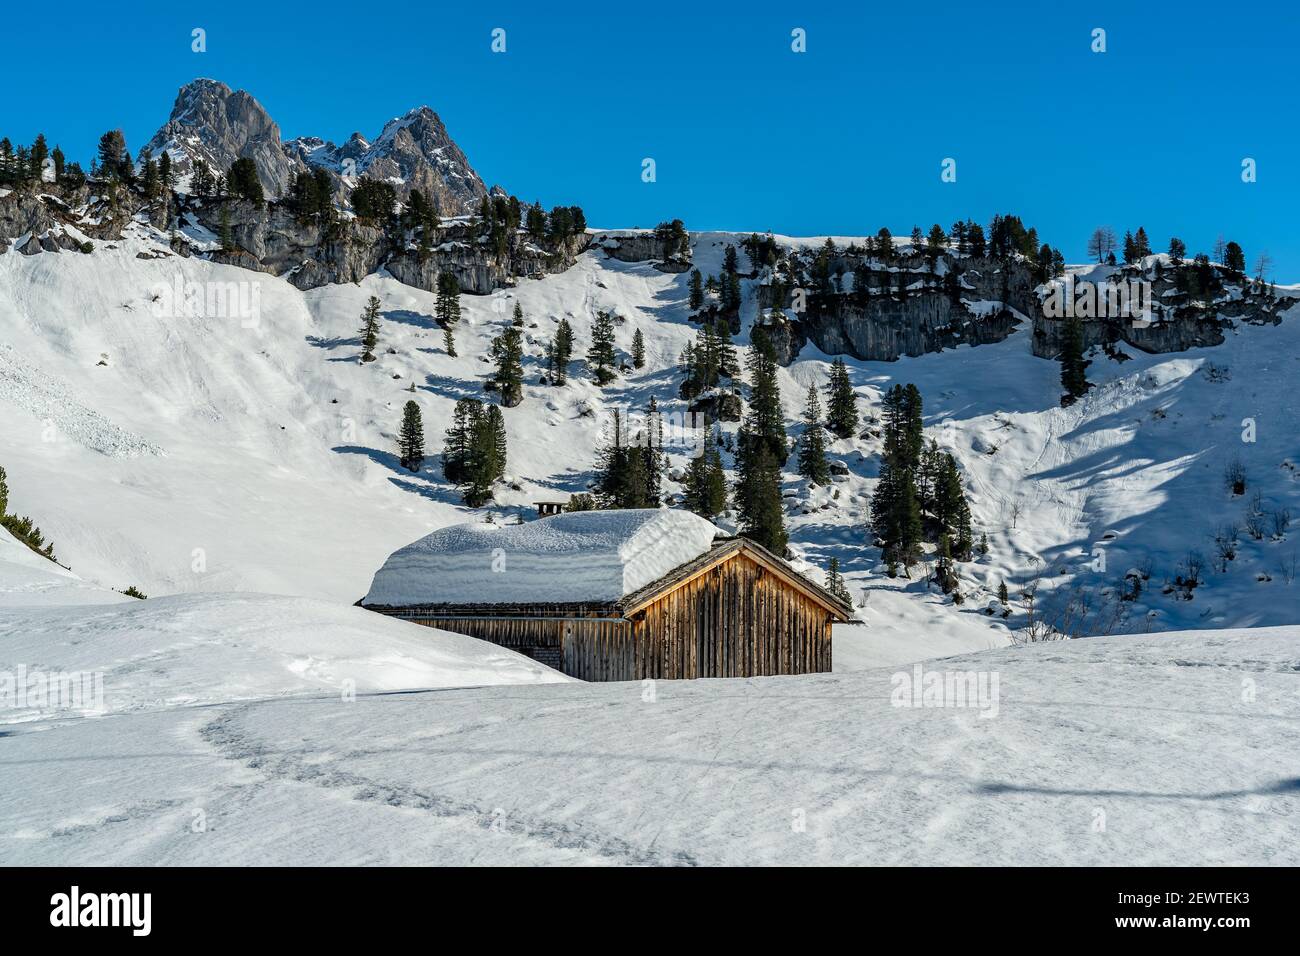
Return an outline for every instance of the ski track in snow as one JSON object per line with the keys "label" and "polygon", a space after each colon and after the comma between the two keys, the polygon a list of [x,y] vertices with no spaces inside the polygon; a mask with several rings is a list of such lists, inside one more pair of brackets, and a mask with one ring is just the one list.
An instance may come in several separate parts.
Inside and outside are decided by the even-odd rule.
{"label": "ski track in snow", "polygon": [[[989,651],[928,665],[931,670],[990,671],[1001,676],[997,715],[985,719],[974,709],[894,707],[891,670],[771,679],[659,682],[656,702],[642,701],[640,684],[563,684],[358,693],[354,701],[317,694],[14,725],[0,744],[0,771],[25,783],[0,793],[0,860],[17,863],[89,860],[119,864],[337,863],[684,865],[820,864],[1293,865],[1300,862],[1292,823],[1300,807],[1300,760],[1291,744],[1300,726],[1300,644],[1295,627],[1102,638]],[[194,832],[195,811],[203,811],[206,827]],[[1246,701],[1240,690],[1248,677],[1255,695]]]}

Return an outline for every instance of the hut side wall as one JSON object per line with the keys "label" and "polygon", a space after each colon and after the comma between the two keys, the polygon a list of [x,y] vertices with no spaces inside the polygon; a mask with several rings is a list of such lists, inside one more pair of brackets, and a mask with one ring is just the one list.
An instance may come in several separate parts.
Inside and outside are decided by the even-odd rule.
{"label": "hut side wall", "polygon": [[628,623],[620,618],[596,619],[575,619],[560,617],[544,619],[476,616],[466,618],[409,616],[412,622],[474,637],[514,650],[575,678],[591,681],[633,680],[635,671],[634,658]]}
{"label": "hut side wall", "polygon": [[738,677],[829,672],[832,664],[831,627],[826,608],[802,594],[744,554],[737,554],[647,607],[634,622],[636,678],[689,679],[701,677]]}

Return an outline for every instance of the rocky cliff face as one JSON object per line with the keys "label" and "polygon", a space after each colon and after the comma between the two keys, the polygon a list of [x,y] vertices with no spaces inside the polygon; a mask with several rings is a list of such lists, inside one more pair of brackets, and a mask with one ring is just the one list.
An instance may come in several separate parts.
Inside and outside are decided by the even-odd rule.
{"label": "rocky cliff face", "polygon": [[181,88],[168,121],[145,146],[156,157],[164,151],[169,152],[178,175],[182,180],[191,174],[195,158],[202,158],[215,173],[224,173],[236,159],[249,158],[256,165],[262,185],[268,196],[279,197],[287,192],[293,172],[304,167],[301,162],[285,151],[278,126],[255,98],[244,90],[232,91],[226,84],[210,79],[198,79]]}
{"label": "rocky cliff face", "polygon": [[[1022,319],[1031,317],[1036,309],[1035,281],[1029,266],[1017,260],[940,256],[933,263],[924,256],[903,257],[888,265],[846,254],[829,261],[829,285],[820,287],[799,261],[783,264],[788,280],[769,274],[760,282],[758,300],[761,310],[777,306],[787,311],[762,317],[782,364],[789,364],[809,340],[827,354],[846,354],[862,360],[889,361],[965,344],[978,345],[1005,339]],[[859,289],[855,276],[865,280]]]}
{"label": "rocky cliff face", "polygon": [[85,237],[110,240],[121,238],[123,228],[131,218],[131,207],[115,204],[102,197],[92,195],[88,188],[63,189],[53,184],[44,184],[39,191],[23,189],[9,191],[0,196],[0,254],[6,252],[12,243],[24,254],[35,254],[42,251],[55,252],[63,250],[91,251]]}
{"label": "rocky cliff face", "polygon": [[[1035,305],[1032,342],[1033,353],[1046,359],[1059,356],[1069,315],[1062,314],[1064,302],[1076,303],[1068,310],[1080,318],[1085,347],[1108,347],[1122,342],[1149,353],[1163,353],[1222,344],[1225,331],[1238,322],[1254,324],[1278,324],[1282,314],[1300,300],[1277,292],[1275,288],[1211,263],[1190,261],[1173,264],[1161,257],[1153,257],[1145,263],[1119,267],[1099,267],[1067,280],[1059,280],[1042,289]],[[1119,315],[1111,304],[1098,307],[1097,303],[1123,301],[1119,291],[1135,289],[1135,284],[1144,284],[1145,292],[1128,300],[1149,302],[1149,313],[1131,307]]]}
{"label": "rocky cliff face", "polygon": [[393,233],[357,220],[339,220],[322,225],[315,217],[298,218],[283,204],[274,203],[259,207],[246,201],[228,200],[202,202],[190,201],[191,217],[213,233],[220,234],[223,214],[236,251],[213,253],[213,259],[284,277],[302,290],[333,283],[354,281],[383,267],[401,282],[433,292],[440,271],[454,273],[464,293],[487,294],[520,278],[567,269],[587,244],[584,236],[542,247],[518,234],[509,238],[505,253],[500,255],[483,240],[476,225],[452,221],[431,232],[427,249],[422,254],[404,233]]}
{"label": "rocky cliff face", "polygon": [[652,231],[630,231],[616,230],[596,234],[592,240],[593,245],[603,250],[607,257],[630,263],[652,262],[655,268],[666,273],[683,273],[691,268],[691,255],[689,245],[683,250],[672,241]]}

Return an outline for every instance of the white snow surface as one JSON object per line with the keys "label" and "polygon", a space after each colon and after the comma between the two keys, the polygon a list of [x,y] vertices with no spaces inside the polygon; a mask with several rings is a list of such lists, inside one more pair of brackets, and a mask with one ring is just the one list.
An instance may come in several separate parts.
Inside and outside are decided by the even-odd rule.
{"label": "white snow surface", "polygon": [[566,513],[506,527],[480,522],[442,528],[393,553],[377,573],[364,603],[377,605],[518,603],[612,602],[657,580],[675,568],[706,553],[720,529],[689,511],[647,509]]}
{"label": "white snow surface", "polygon": [[[5,661],[40,654],[68,665],[110,667],[108,685],[132,686],[130,701],[146,706],[101,718],[48,714],[6,724],[0,734],[0,862],[13,865],[576,864],[1288,865],[1299,864],[1300,753],[1293,744],[1300,721],[1300,629],[1291,627],[1107,637],[992,650],[924,665],[926,673],[971,672],[999,681],[995,706],[904,706],[899,683],[917,675],[912,666],[799,677],[659,682],[652,701],[639,683],[531,685],[397,693],[323,691],[253,698],[237,655],[247,641],[262,649],[313,601],[290,606],[258,634],[268,604],[256,597],[236,616],[217,614],[221,598],[190,596],[155,605],[159,654],[136,656],[117,609],[29,617],[0,634]],[[298,654],[378,645],[374,633],[313,634],[320,617],[301,622]],[[184,646],[191,627],[215,634],[233,619],[242,623],[221,651]],[[379,629],[419,629],[372,615]],[[179,629],[169,623],[182,606],[191,610]]]}
{"label": "white snow surface", "polygon": [[[310,692],[374,692],[500,684],[565,682],[571,679],[510,650],[461,635],[404,622],[361,609],[302,598],[246,593],[173,596],[93,607],[6,608],[0,615],[0,671],[14,674],[20,665],[46,672],[103,674],[105,713],[256,699]],[[0,707],[0,724],[60,715],[59,707],[29,701],[29,707]]]}
{"label": "white snow surface", "polygon": [[50,605],[110,604],[136,600],[113,591],[81,580],[78,576],[60,565],[36,553],[13,537],[6,529],[0,527],[0,608],[41,606]]}

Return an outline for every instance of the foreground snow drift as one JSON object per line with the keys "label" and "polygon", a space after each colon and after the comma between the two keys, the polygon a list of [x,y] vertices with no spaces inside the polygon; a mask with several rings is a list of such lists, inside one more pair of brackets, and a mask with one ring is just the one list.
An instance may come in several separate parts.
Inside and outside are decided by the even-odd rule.
{"label": "foreground snow drift", "polygon": [[129,714],[100,719],[10,725],[0,745],[0,858],[8,863],[291,863],[1050,864],[1300,864],[1294,821],[1300,809],[1300,754],[1293,745],[1300,722],[1300,628],[1096,639],[989,651],[924,666],[924,671],[974,671],[995,696],[969,707],[896,706],[913,668],[799,677],[659,683],[651,701],[640,684],[562,685],[366,695],[348,704],[335,694]]}
{"label": "foreground snow drift", "polygon": [[[397,621],[353,607],[336,606],[308,599],[252,594],[210,594],[176,596],[97,607],[11,608],[0,613],[0,672],[102,674],[103,706],[80,706],[77,711],[113,712],[326,691],[357,692],[566,681],[563,675],[513,652],[469,637]],[[31,695],[24,705],[0,708],[0,724],[66,714],[60,703]]]}

